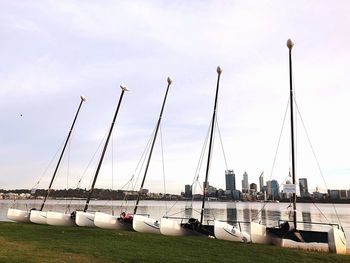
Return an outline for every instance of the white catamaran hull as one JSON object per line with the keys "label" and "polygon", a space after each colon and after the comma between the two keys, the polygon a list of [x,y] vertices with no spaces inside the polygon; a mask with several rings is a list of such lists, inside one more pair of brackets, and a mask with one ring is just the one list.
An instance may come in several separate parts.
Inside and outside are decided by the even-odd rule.
{"label": "white catamaran hull", "polygon": [[334,227],[328,231],[328,240],[329,252],[335,253],[338,254],[346,254],[346,247],[347,243],[346,242],[346,238],[344,232],[337,228]]}
{"label": "white catamaran hull", "polygon": [[247,243],[251,241],[250,239],[250,235],[248,233],[240,231],[238,228],[225,222],[214,220],[214,232],[215,238],[222,240],[241,242]]}
{"label": "white catamaran hull", "polygon": [[26,210],[24,210],[9,208],[7,214],[7,218],[9,219],[17,222],[30,223],[29,216],[30,218],[30,212]]}
{"label": "white catamaran hull", "polygon": [[336,228],[331,228],[328,232],[328,243],[314,242],[298,242],[288,239],[284,239],[275,237],[271,237],[267,234],[266,230],[266,226],[257,223],[251,222],[250,226],[251,232],[251,239],[252,243],[268,244],[272,244],[283,247],[290,248],[294,248],[312,251],[329,252],[339,254],[346,254],[346,239],[344,233],[340,229]]}
{"label": "white catamaran hull", "polygon": [[82,211],[77,211],[76,214],[75,222],[78,226],[85,227],[95,227],[94,221],[95,215],[95,213],[84,212]]}
{"label": "white catamaran hull", "polygon": [[47,211],[47,224],[51,225],[60,226],[76,226],[75,221],[72,219],[71,214],[69,214],[58,212],[53,212],[49,211],[48,213]]}
{"label": "white catamaran hull", "polygon": [[95,215],[94,222],[95,226],[100,228],[107,229],[129,230],[132,230],[132,225],[124,222],[120,221],[117,216],[115,216],[108,214],[100,212],[96,212]]}
{"label": "white catamaran hull", "polygon": [[192,231],[188,229],[186,229],[181,226],[181,222],[178,220],[171,219],[167,218],[161,218],[160,231],[160,232],[162,235],[171,236],[182,236],[199,235],[194,231]]}
{"label": "white catamaran hull", "polygon": [[47,212],[42,211],[38,210],[31,210],[30,215],[30,220],[32,223],[41,224],[47,224]]}
{"label": "white catamaran hull", "polygon": [[251,241],[252,243],[261,244],[271,244],[271,240],[269,236],[267,235],[266,226],[259,224],[260,223],[251,222],[250,225],[250,235]]}
{"label": "white catamaran hull", "polygon": [[133,218],[133,229],[138,232],[145,233],[149,233],[160,234],[160,224],[158,220],[151,218],[147,217],[149,216],[139,215],[134,215]]}

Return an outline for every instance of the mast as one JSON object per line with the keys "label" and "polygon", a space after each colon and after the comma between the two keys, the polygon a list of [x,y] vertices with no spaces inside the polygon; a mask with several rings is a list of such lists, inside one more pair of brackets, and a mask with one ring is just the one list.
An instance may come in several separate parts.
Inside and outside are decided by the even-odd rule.
{"label": "mast", "polygon": [[71,135],[73,129],[77,118],[81,107],[83,102],[87,99],[81,95],[80,98],[81,100],[77,111],[70,129],[67,137],[63,148],[57,164],[53,175],[49,185],[47,193],[40,208],[40,211],[42,211],[45,205],[45,203],[50,193],[51,189],[53,183],[57,172],[63,156],[67,145]]}
{"label": "mast", "polygon": [[[291,116],[290,114],[291,122],[291,138],[292,158],[292,183],[296,186],[295,165],[295,159],[294,138],[294,127],[293,106],[294,101],[293,96],[293,87],[292,66],[292,57],[291,55],[294,44],[291,39],[288,39],[287,44],[287,46],[289,50],[289,74],[290,80],[289,78],[290,86],[290,110]],[[294,228],[297,229],[297,225],[296,206],[296,193],[293,193],[292,200],[293,198],[293,216]]]}
{"label": "mast", "polygon": [[203,221],[204,211],[205,200],[206,194],[208,190],[208,178],[210,166],[211,156],[212,149],[213,135],[214,127],[216,118],[217,104],[218,95],[220,78],[222,71],[222,70],[219,65],[217,68],[218,77],[217,80],[216,94],[215,97],[214,108],[212,118],[209,146],[207,164],[206,171],[205,184],[204,182],[203,197],[202,203],[201,214],[200,223],[202,224]]}
{"label": "mast", "polygon": [[94,188],[100,169],[103,161],[104,157],[108,144],[109,140],[111,136],[112,132],[115,122],[121,103],[123,96],[125,91],[128,91],[127,87],[123,85],[120,85],[121,90],[121,94],[119,100],[113,119],[111,125],[105,144],[102,152],[101,157],[99,161],[98,166],[95,173],[91,188],[89,191],[89,194],[83,211],[86,212],[88,208]]}
{"label": "mast", "polygon": [[167,83],[168,83],[165,95],[162,106],[159,118],[157,124],[150,151],[147,162],[143,178],[138,195],[133,214],[136,214],[139,202],[144,184],[145,180],[148,170],[152,154],[157,135],[161,121],[164,108],[170,86],[172,82],[172,80],[169,76],[167,79]]}

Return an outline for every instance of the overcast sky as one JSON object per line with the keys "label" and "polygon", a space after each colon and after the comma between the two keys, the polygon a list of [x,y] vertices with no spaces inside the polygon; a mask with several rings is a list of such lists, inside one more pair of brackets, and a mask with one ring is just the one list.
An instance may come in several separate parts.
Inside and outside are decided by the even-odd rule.
{"label": "overcast sky", "polygon": [[[82,94],[87,97],[76,125],[70,145],[54,184],[55,188],[75,187],[108,129],[120,95],[119,84],[124,83],[132,90],[125,95],[118,117],[113,138],[106,156],[96,187],[118,188],[125,184],[133,173],[155,126],[165,92],[167,76],[172,76],[173,81],[163,115],[162,130],[165,176],[167,192],[180,193],[193,179],[212,114],[218,65],[223,68],[220,87],[218,120],[228,166],[235,171],[237,185],[240,190],[243,171],[249,174],[249,182],[258,183],[258,177],[263,170],[267,179],[277,179],[281,184],[288,174],[290,164],[289,115],[283,131],[280,146],[272,173],[272,166],[289,94],[288,59],[287,38],[294,40],[293,59],[296,100],[326,181],[325,186],[299,117],[297,124],[297,178],[308,178],[309,187],[350,189],[349,137],[350,63],[349,47],[350,39],[350,1],[260,1],[0,1],[0,59],[0,129],[0,189],[30,188],[41,178],[39,188],[47,188],[57,158],[42,177],[45,169],[66,137]],[[158,137],[145,186],[153,192],[163,192],[162,149]],[[217,132],[209,183],[219,188],[225,188],[225,163]],[[79,186],[88,188],[97,162],[96,156]],[[203,165],[200,177],[203,182],[205,168]]]}

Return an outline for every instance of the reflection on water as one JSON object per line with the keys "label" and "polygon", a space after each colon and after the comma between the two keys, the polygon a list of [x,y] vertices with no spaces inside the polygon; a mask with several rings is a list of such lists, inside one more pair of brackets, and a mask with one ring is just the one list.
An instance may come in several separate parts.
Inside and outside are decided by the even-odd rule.
{"label": "reflection on water", "polygon": [[[305,222],[312,222],[311,217],[311,213],[309,212],[303,211],[302,214],[302,221]],[[312,226],[311,228],[310,224],[304,223],[303,226],[304,224],[304,229],[309,230],[311,230]]]}
{"label": "reflection on water", "polygon": [[[289,204],[285,203],[274,203],[246,202],[211,202],[205,206],[204,221],[215,219],[226,221],[249,221],[253,220],[262,222],[262,224],[270,226],[276,226],[279,220],[289,220],[290,210]],[[316,204],[298,204],[297,209],[297,220],[300,221],[326,222],[337,223],[339,219],[346,232],[347,236],[350,236],[350,215],[347,204]],[[183,217],[192,217],[199,218],[202,202],[195,202],[191,203],[182,201],[141,201],[139,206],[138,213],[150,214],[154,218],[159,219],[165,215]],[[85,200],[48,200],[44,210],[52,210],[62,212],[71,212],[77,209],[80,210],[84,207]],[[111,213],[111,201],[96,201],[91,201],[89,208],[92,211],[99,211]],[[124,201],[113,201],[115,214],[117,215],[122,211],[133,212],[135,202],[129,200],[126,207]],[[21,200],[16,203],[16,208],[23,209],[39,208],[41,204],[40,200]],[[0,200],[0,220],[6,220],[7,209],[15,203],[10,200]],[[299,228],[318,230],[322,227],[319,225],[299,224]],[[338,210],[336,214],[334,207]]]}
{"label": "reflection on water", "polygon": [[238,221],[237,214],[237,209],[235,208],[226,208],[226,213],[227,217],[226,220],[229,221],[234,221],[234,222]]}

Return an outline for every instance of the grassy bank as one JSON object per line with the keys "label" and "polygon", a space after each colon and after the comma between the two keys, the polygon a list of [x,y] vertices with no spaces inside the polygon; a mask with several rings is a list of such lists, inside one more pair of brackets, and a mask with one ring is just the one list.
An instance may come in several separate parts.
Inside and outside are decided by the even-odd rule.
{"label": "grassy bank", "polygon": [[54,226],[0,222],[0,262],[270,262],[350,262],[350,256],[343,256],[321,253],[315,253],[289,249],[278,248],[273,246],[246,244],[223,241],[201,237],[168,237],[150,234],[142,234],[133,232],[106,230],[91,228],[65,227],[54,227]]}

